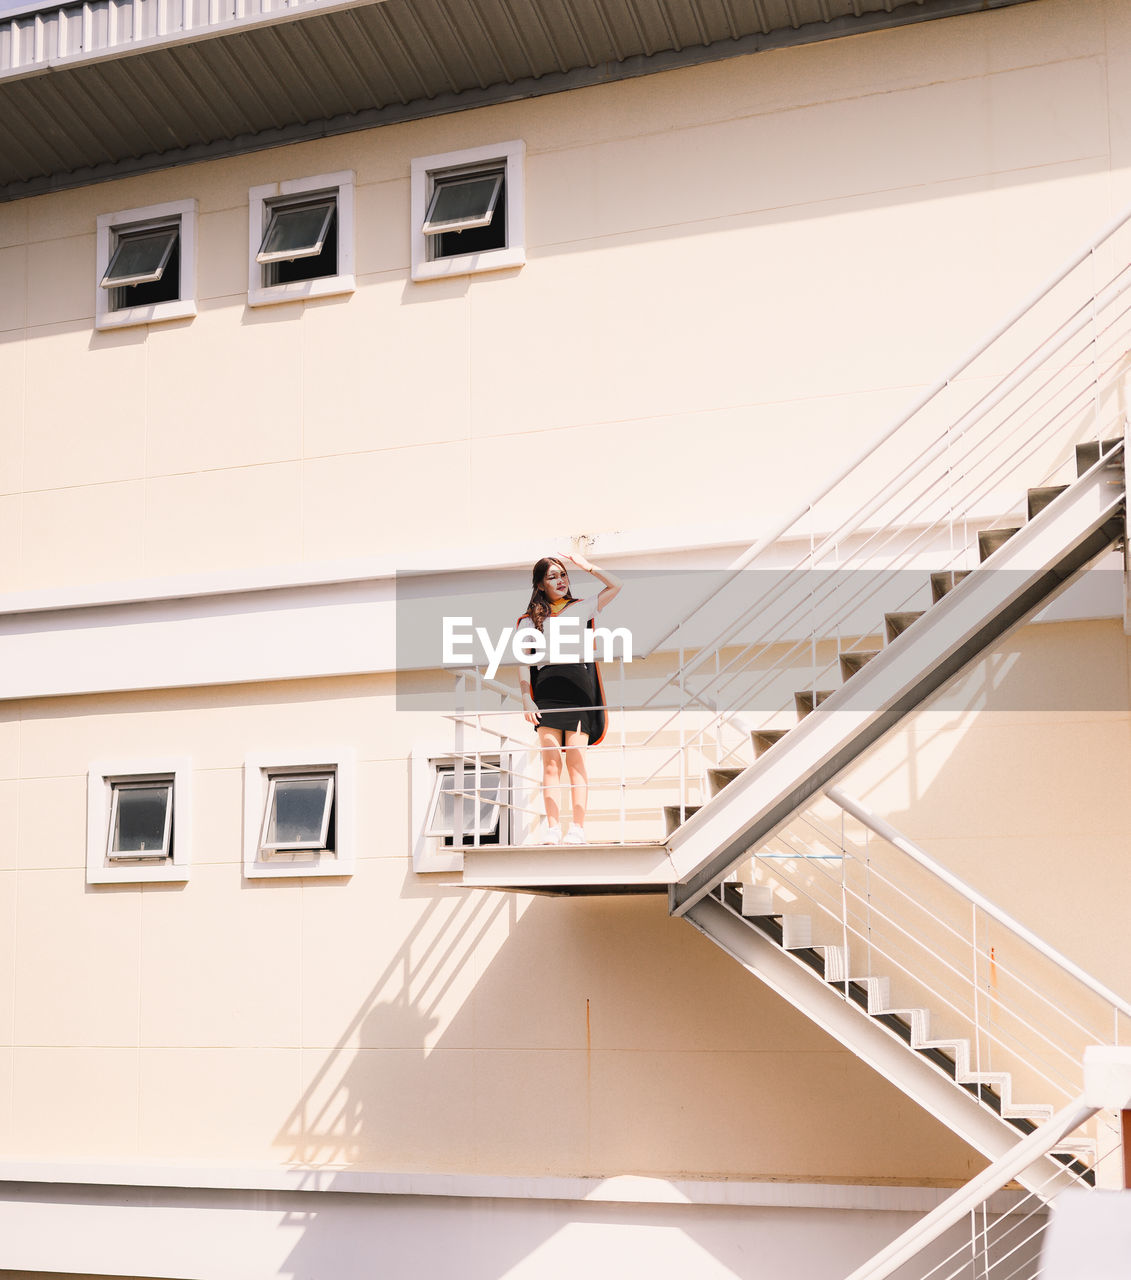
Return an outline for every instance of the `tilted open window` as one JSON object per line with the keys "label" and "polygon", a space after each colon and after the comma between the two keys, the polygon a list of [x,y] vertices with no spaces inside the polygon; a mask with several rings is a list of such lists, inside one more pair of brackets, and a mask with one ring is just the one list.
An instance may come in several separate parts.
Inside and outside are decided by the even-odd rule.
{"label": "tilted open window", "polygon": [[334,850],[335,842],[333,826],[334,808],[335,771],[328,770],[314,773],[272,774],[269,779],[259,848],[261,855],[281,852]]}
{"label": "tilted open window", "polygon": [[103,761],[91,766],[88,775],[87,881],[92,884],[187,880],[190,857],[192,823],[190,762],[183,759],[147,759],[130,761]]}
{"label": "tilted open window", "polygon": [[96,326],[101,329],[195,316],[195,201],[183,201],[99,216],[97,223],[98,287],[96,293]]}
{"label": "tilted open window", "polygon": [[170,777],[135,781],[111,781],[111,808],[106,856],[110,861],[165,859],[170,855],[172,844],[174,779]]}
{"label": "tilted open window", "polygon": [[275,752],[256,755],[245,759],[244,810],[244,872],[248,877],[349,875],[354,867],[354,816],[356,801],[355,766],[353,753],[341,747],[328,750],[282,754]]}
{"label": "tilted open window", "polygon": [[525,262],[523,179],[524,143],[520,141],[415,159],[411,165],[412,273],[414,281],[520,266]]}
{"label": "tilted open window", "polygon": [[503,774],[497,765],[481,767],[478,778],[474,762],[465,762],[461,785],[457,787],[457,771],[454,763],[437,763],[433,791],[425,834],[430,837],[440,837],[445,845],[451,846],[455,843],[456,816],[460,815],[461,841],[464,845],[501,843]]}
{"label": "tilted open window", "polygon": [[249,194],[250,225],[249,304],[254,306],[353,291],[353,173],[343,172],[253,188]]}

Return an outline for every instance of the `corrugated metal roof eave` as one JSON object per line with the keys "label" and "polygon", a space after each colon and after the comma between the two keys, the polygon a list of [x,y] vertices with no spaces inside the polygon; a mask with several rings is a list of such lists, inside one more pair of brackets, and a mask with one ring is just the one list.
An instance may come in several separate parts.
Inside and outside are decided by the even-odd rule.
{"label": "corrugated metal roof eave", "polygon": [[[1032,0],[791,0],[765,0],[744,7],[747,29],[740,29],[732,0],[521,0],[465,0],[456,23],[438,0],[287,0],[284,8],[271,9],[273,0],[160,0],[161,11],[172,16],[165,31],[149,30],[155,20],[145,0],[88,0],[84,3],[34,11],[0,23],[0,115],[10,123],[6,146],[0,146],[0,203],[200,161],[554,93],[760,52],[903,25],[1003,8]],[[83,49],[53,59],[44,14],[54,15],[64,51],[68,24],[83,22]],[[202,20],[196,9],[206,7],[216,20]],[[125,34],[115,27],[131,14]],[[238,5],[243,17],[224,16]],[[787,12],[808,21],[784,21]]]}

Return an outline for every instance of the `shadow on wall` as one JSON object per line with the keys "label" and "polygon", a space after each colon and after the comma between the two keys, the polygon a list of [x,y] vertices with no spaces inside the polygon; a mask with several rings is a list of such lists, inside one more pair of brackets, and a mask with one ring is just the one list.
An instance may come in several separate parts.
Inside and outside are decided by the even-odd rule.
{"label": "shadow on wall", "polygon": [[[306,1050],[305,1089],[276,1139],[294,1164],[321,1170],[349,1169],[436,1175],[436,1195],[354,1197],[381,1231],[357,1248],[380,1249],[383,1275],[424,1276],[556,1275],[562,1257],[604,1268],[637,1226],[658,1258],[681,1257],[684,1274],[754,1277],[786,1237],[778,1210],[595,1204],[445,1196],[444,1174],[502,1175],[512,1178],[615,1176],[959,1183],[982,1166],[981,1158],[686,925],[669,917],[663,897],[608,899],[529,898],[429,884],[393,860],[373,860],[354,883],[374,900],[373,955],[382,954],[381,920],[414,920],[382,960],[378,978],[331,1046]],[[343,1257],[342,1220],[321,1206],[286,1218],[302,1231],[283,1271],[293,1277],[370,1275],[376,1260]],[[885,1241],[891,1217],[880,1214],[859,1244],[861,1259]],[[740,1233],[764,1230],[769,1234],[755,1250]],[[627,1255],[607,1275],[631,1274],[634,1265]],[[882,1115],[887,1141],[876,1144],[876,1117]],[[332,973],[336,956],[319,958]],[[544,1256],[542,1246],[567,1231]]]}
{"label": "shadow on wall", "polygon": [[853,770],[843,785],[964,880],[1116,990],[1125,990],[1131,965],[1131,947],[1122,928],[1105,928],[1102,904],[1125,873],[1131,798],[1126,782],[1131,761],[1128,641],[1117,618],[1094,622],[1043,623],[1026,627],[1008,637]]}

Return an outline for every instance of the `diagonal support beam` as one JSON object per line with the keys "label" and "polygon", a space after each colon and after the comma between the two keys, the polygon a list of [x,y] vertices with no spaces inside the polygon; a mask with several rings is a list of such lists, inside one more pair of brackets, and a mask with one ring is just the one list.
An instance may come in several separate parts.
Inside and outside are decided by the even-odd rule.
{"label": "diagonal support beam", "polygon": [[[685,914],[691,924],[839,1042],[992,1161],[1006,1160],[1019,1146],[1018,1129],[994,1114],[891,1032],[844,999],[839,992],[713,896],[705,896]],[[1055,1191],[1079,1184],[1076,1177],[1046,1153],[1055,1143],[1044,1149],[1034,1149],[1014,1175],[1029,1190],[1046,1197]]]}
{"label": "diagonal support beam", "polygon": [[1123,445],[1105,456],[915,624],[888,646],[856,676],[673,834],[667,845],[680,880],[671,893],[672,914],[683,914],[713,888],[748,851],[761,846],[896,724],[1055,596],[1070,580],[1124,533]]}

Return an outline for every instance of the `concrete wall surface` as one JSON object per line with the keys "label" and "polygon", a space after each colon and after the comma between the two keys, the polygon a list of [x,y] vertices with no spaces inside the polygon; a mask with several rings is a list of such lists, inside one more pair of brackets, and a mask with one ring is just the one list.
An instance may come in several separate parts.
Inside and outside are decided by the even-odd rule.
{"label": "concrete wall surface", "polygon": [[[852,1188],[825,1208],[812,1203],[812,1188],[783,1188],[779,1204],[663,1203],[284,1193],[231,1194],[140,1191],[115,1199],[86,1188],[49,1189],[27,1186],[0,1195],[0,1215],[9,1259],[26,1261],[20,1273],[0,1272],[5,1280],[57,1275],[57,1266],[97,1266],[99,1275],[123,1275],[130,1266],[169,1280],[238,1280],[257,1276],[314,1277],[330,1273],[345,1280],[380,1274],[390,1280],[515,1277],[519,1280],[556,1280],[584,1271],[603,1280],[630,1274],[669,1277],[693,1275],[710,1280],[754,1280],[772,1270],[807,1280],[831,1280],[865,1259],[911,1223],[932,1201],[930,1193],[906,1191],[885,1196],[883,1188]],[[969,1230],[951,1232],[923,1261],[934,1264],[969,1242]],[[46,1239],[60,1230],[70,1236],[70,1247]]]}
{"label": "concrete wall surface", "polygon": [[[753,537],[808,492],[1131,197],[1125,68],[1131,51],[1131,16],[1120,0],[1041,0],[1034,4],[798,48],[247,155],[18,202],[0,208],[0,379],[5,398],[0,440],[0,592],[380,554],[668,526],[669,532],[740,514]],[[411,158],[514,139],[526,142],[527,263],[518,269],[415,284],[409,277],[409,171]],[[255,308],[247,306],[249,188],[343,170],[356,174],[356,291],[341,296]],[[96,216],[186,198],[199,204],[196,318],[106,332],[94,330]],[[568,502],[537,499],[567,485]]]}

